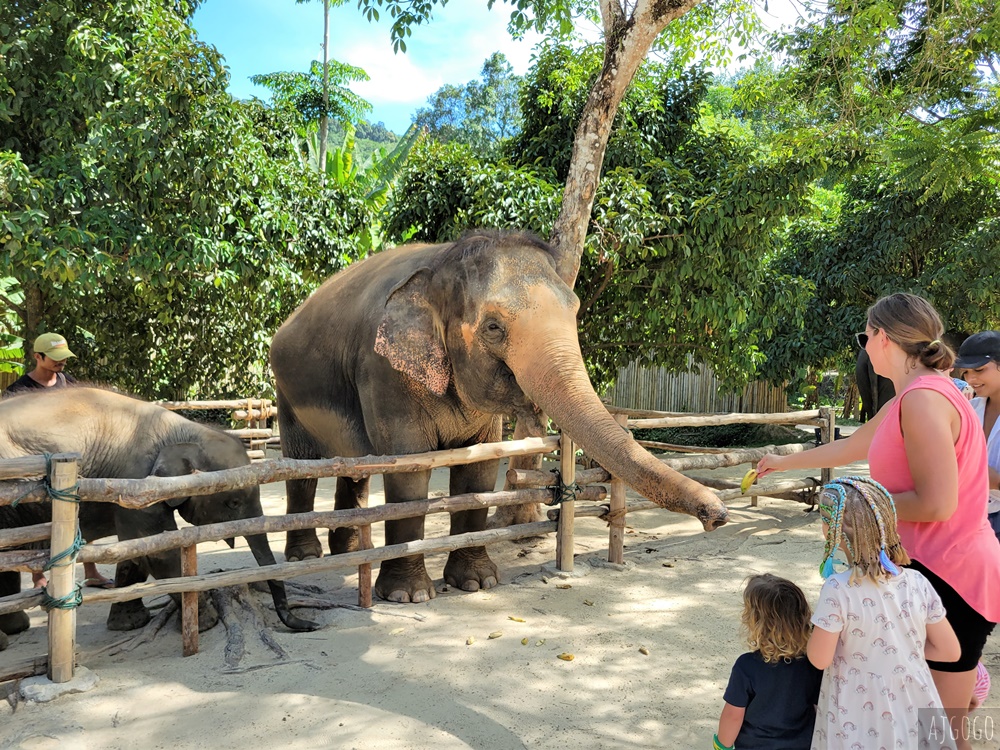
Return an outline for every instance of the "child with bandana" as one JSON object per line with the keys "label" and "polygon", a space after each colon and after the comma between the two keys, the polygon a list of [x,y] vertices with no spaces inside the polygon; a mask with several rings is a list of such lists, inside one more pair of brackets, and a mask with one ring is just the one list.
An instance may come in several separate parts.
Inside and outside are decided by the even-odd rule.
{"label": "child with bandana", "polygon": [[[812,743],[814,750],[829,748],[955,748],[947,717],[926,660],[949,662],[959,658],[961,651],[958,640],[947,620],[940,596],[920,572],[903,567],[911,562],[899,539],[894,502],[884,487],[867,477],[844,477],[824,486],[820,506],[826,543],[820,571],[825,580],[812,620],[815,626],[807,647],[808,658],[815,667],[824,670]],[[835,562],[846,566],[837,573]]]}

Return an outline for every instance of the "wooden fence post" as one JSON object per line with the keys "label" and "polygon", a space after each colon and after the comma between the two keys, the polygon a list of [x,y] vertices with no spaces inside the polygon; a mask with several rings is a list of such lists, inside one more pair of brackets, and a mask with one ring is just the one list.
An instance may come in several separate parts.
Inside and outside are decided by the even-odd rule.
{"label": "wooden fence post", "polygon": [[[199,649],[199,592],[191,591],[181,593],[182,650],[183,657],[197,654]],[[197,545],[181,547],[181,576],[197,576],[198,572],[197,551]]]}
{"label": "wooden fence post", "polygon": [[[574,536],[575,500],[564,500],[560,504],[556,543],[556,558],[557,568],[562,571],[571,572],[574,567]],[[575,483],[575,446],[572,440],[566,433],[562,431],[560,441],[560,469],[561,481],[564,487],[572,487]]]}
{"label": "wooden fence post", "polygon": [[[55,683],[69,682],[74,676],[76,636],[76,607],[65,608],[53,607],[48,613],[48,637],[49,659],[48,678]],[[52,526],[50,548],[50,559],[63,552],[73,548],[77,541],[79,503],[74,500],[53,499],[51,503],[52,509]],[[47,588],[51,599],[68,600],[76,591],[76,551],[67,559],[56,563],[49,571]],[[57,454],[51,457],[49,479],[50,488],[56,492],[69,492],[77,485],[78,467],[78,454]]]}
{"label": "wooden fence post", "polygon": [[[372,567],[371,563],[364,563],[358,566],[358,606],[365,608],[371,608],[373,604],[372,595]],[[372,549],[371,525],[363,525],[358,528],[359,534],[359,549],[363,550]]]}
{"label": "wooden fence post", "polygon": [[[624,534],[625,527],[626,487],[625,482],[617,476],[613,476],[610,483],[609,522],[610,529],[609,534],[609,546],[608,559],[610,563],[623,564]],[[622,428],[626,429],[628,414],[616,414],[615,419]]]}
{"label": "wooden fence post", "polygon": [[[831,407],[821,407],[820,411],[823,424],[820,429],[820,438],[822,443],[831,443],[835,438],[835,410]],[[833,468],[825,468],[821,470],[821,484],[826,484],[832,481],[833,477]]]}

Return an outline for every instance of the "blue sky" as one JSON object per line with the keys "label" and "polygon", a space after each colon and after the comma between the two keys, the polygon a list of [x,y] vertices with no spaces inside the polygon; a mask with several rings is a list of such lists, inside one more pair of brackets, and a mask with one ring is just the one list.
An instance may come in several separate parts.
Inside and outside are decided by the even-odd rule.
{"label": "blue sky", "polygon": [[[388,22],[368,23],[351,0],[330,12],[330,57],[365,69],[372,80],[354,84],[351,89],[373,104],[371,122],[383,121],[393,132],[402,133],[410,123],[410,115],[445,83],[464,83],[478,77],[484,61],[497,49],[505,54],[518,75],[527,71],[536,36],[519,43],[512,40],[505,29],[509,10],[501,2],[488,12],[485,0],[454,0],[435,12],[431,23],[415,28],[404,53],[395,54],[390,43]],[[292,0],[205,0],[191,22],[200,39],[216,47],[224,56],[231,75],[229,92],[242,99],[255,95],[266,100],[270,92],[249,82],[251,75],[280,71],[305,71],[321,54],[323,13],[321,0],[299,4]]]}
{"label": "blue sky", "polygon": [[[411,123],[411,114],[426,103],[428,97],[445,83],[462,84],[478,77],[484,61],[496,50],[504,53],[519,76],[529,69],[533,47],[540,37],[532,34],[520,42],[513,41],[505,29],[511,7],[500,1],[489,11],[484,0],[451,0],[443,9],[437,8],[430,23],[414,28],[405,53],[394,53],[390,44],[388,14],[378,23],[368,23],[358,9],[355,0],[346,0],[345,4],[331,10],[330,37],[330,57],[364,69],[372,80],[355,84],[350,88],[374,105],[368,120],[383,123],[400,135]],[[239,98],[257,97],[267,100],[270,92],[249,82],[251,75],[281,71],[306,71],[313,59],[321,59],[323,10],[321,0],[297,4],[294,0],[205,0],[191,22],[202,40],[216,47],[225,58],[231,74],[230,93]],[[764,23],[773,28],[795,19],[802,0],[770,0]],[[585,36],[597,39],[597,29],[580,29]]]}

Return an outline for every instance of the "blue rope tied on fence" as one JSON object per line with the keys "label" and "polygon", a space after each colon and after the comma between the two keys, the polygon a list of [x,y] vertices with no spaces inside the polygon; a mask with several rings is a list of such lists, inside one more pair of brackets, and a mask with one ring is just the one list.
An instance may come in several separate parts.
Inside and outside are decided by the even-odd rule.
{"label": "blue rope tied on fence", "polygon": [[550,506],[576,500],[578,493],[582,491],[584,487],[576,483],[569,485],[563,484],[560,470],[553,469],[552,472],[555,477],[555,483],[547,488],[552,491],[552,501],[546,504]]}

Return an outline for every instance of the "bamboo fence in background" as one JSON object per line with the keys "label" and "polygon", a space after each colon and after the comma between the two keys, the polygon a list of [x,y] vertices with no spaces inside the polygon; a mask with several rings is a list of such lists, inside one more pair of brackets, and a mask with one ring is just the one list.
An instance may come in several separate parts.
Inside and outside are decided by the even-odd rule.
{"label": "bamboo fence in background", "polygon": [[[779,413],[788,411],[787,396],[784,389],[762,382],[752,382],[740,392],[733,393],[723,390],[722,383],[707,365],[700,365],[700,372],[671,372],[664,368],[645,366],[638,362],[633,362],[619,370],[615,385],[609,389],[604,398],[607,402],[628,410],[654,410],[664,412],[689,412],[695,414],[727,412]],[[693,364],[693,359],[689,357],[689,366]]]}

